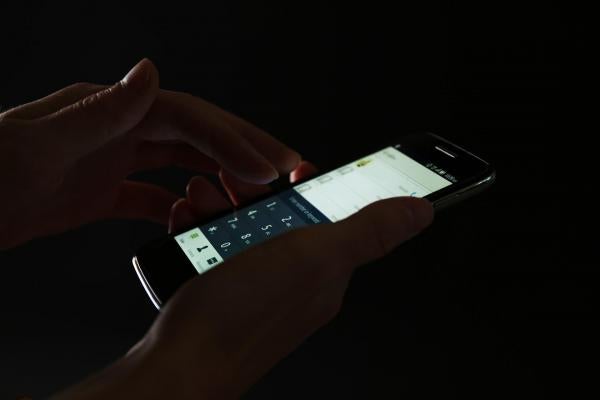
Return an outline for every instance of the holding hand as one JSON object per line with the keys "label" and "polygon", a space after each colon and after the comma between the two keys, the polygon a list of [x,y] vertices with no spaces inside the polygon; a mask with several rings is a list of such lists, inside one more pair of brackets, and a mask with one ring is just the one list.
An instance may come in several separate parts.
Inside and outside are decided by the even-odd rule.
{"label": "holding hand", "polygon": [[[237,255],[211,270],[190,280],[164,305],[159,316],[145,337],[121,360],[98,375],[64,393],[64,398],[128,398],[229,399],[238,398],[272,367],[338,313],[350,278],[357,267],[383,256],[430,224],[433,216],[431,204],[423,199],[407,197],[379,201],[340,222],[310,226],[286,233]],[[232,206],[206,179],[194,178],[189,185],[187,198],[179,200],[173,210],[170,226],[174,231],[190,225],[198,218],[204,219]],[[248,184],[223,174],[221,180],[227,188],[231,201],[236,204],[265,193],[268,187]],[[313,173],[314,167],[304,162],[293,172],[292,181]]]}

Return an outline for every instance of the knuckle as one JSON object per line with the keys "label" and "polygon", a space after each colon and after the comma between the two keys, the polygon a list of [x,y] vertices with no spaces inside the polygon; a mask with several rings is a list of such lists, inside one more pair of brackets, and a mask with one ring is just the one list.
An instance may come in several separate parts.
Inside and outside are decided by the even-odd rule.
{"label": "knuckle", "polygon": [[[109,101],[109,97],[113,95],[118,90],[122,89],[122,83],[118,84],[89,95],[80,101],[75,107],[78,108],[82,111],[92,110],[92,114],[110,123],[101,125],[105,127],[111,127],[115,125],[120,117],[120,113],[114,107],[112,101]],[[106,132],[104,133],[108,134],[111,132]]]}
{"label": "knuckle", "polygon": [[78,104],[81,108],[86,108],[90,107],[95,106],[98,104],[96,103],[101,103],[100,100],[101,99],[103,95],[108,89],[107,90],[96,92],[98,93],[93,93],[87,96],[81,100]]}

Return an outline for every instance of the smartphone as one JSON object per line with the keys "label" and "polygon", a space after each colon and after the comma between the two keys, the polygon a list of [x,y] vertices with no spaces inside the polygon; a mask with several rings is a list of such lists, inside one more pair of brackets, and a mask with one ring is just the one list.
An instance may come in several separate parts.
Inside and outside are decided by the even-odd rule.
{"label": "smartphone", "polygon": [[369,152],[360,158],[318,176],[292,184],[275,193],[271,193],[250,204],[217,216],[177,233],[166,236],[143,246],[133,258],[134,268],[143,286],[154,305],[159,309],[184,282],[215,267],[229,258],[247,249],[293,229],[320,223],[334,223],[347,217],[365,206],[378,200],[399,196],[424,197],[432,201],[436,211],[487,188],[495,180],[495,171],[489,163],[460,147],[432,133],[421,133],[405,136],[390,144]]}

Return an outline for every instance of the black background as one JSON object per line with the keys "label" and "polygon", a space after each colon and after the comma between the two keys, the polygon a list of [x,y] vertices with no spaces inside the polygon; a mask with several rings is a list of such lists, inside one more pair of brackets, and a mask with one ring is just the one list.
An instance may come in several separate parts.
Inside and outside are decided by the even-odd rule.
{"label": "black background", "polygon": [[[340,316],[301,346],[252,389],[247,398],[417,398],[478,396],[482,398],[576,396],[593,388],[598,352],[597,337],[598,276],[591,254],[596,237],[591,229],[594,210],[593,126],[584,119],[593,104],[586,101],[590,56],[583,51],[585,10],[562,9],[550,2],[403,2],[399,5],[371,2],[357,4],[212,1],[188,5],[169,2],[160,5],[98,4],[5,4],[0,11],[0,104],[4,109],[30,101],[77,81],[108,83],[119,80],[142,56],[153,60],[161,73],[161,87],[189,92],[219,104],[270,131],[324,169],[335,166],[373,140],[384,142],[413,131],[432,130],[494,162],[499,180],[491,190],[439,215],[432,227],[387,258],[355,273]],[[129,260],[138,245],[163,233],[165,228],[144,222],[105,221],[58,236],[38,240],[1,253],[0,395],[13,396],[21,392],[41,397],[77,381],[119,357],[142,336],[157,315],[134,275]],[[168,169],[146,176],[181,193],[191,173]],[[2,196],[10,196],[10,188],[2,188]]]}

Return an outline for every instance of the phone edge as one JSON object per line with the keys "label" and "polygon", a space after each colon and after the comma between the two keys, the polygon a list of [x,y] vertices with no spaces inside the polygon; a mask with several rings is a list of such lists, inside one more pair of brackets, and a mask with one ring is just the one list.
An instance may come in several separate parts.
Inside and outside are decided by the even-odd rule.
{"label": "phone edge", "polygon": [[137,259],[137,256],[133,256],[132,261],[133,266],[136,273],[143,287],[154,306],[160,311],[162,303],[158,297],[147,280],[141,268]]}
{"label": "phone edge", "polygon": [[445,208],[481,192],[488,188],[496,179],[496,174],[495,170],[493,170],[483,178],[470,185],[437,200],[432,203],[436,212],[440,211]]}

